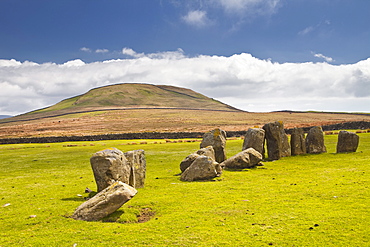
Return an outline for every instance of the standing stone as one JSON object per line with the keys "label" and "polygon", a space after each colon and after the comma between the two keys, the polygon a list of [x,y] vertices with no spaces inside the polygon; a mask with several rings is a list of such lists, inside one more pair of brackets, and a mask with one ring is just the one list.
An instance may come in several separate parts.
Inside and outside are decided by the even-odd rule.
{"label": "standing stone", "polygon": [[258,165],[262,159],[262,154],[261,154],[253,148],[249,148],[231,157],[220,164],[220,166],[229,169],[242,169],[254,167]]}
{"label": "standing stone", "polygon": [[146,176],[146,161],[145,154],[144,150],[135,150],[133,151],[129,151],[123,154],[127,158],[127,162],[131,169],[130,174],[129,185],[130,185],[135,188],[140,188],[144,187],[145,180]]}
{"label": "standing stone", "polygon": [[337,153],[350,152],[356,152],[357,149],[359,144],[359,136],[356,134],[352,132],[344,131],[340,131],[338,137],[337,148]]}
{"label": "standing stone", "polygon": [[111,148],[97,152],[90,158],[91,165],[97,186],[98,193],[99,192],[106,188],[116,181],[120,181],[129,184],[130,182],[131,167],[129,165],[126,158],[123,153],[123,152],[115,148]]}
{"label": "standing stone", "polygon": [[327,152],[326,147],[324,144],[324,135],[323,131],[321,127],[315,126],[316,127],[312,127],[309,131],[306,138],[306,152],[309,154],[316,154],[323,153]]}
{"label": "standing stone", "polygon": [[292,130],[290,142],[291,146],[291,154],[294,155],[298,155],[305,154],[306,152],[305,137],[303,129],[299,128],[295,128]]}
{"label": "standing stone", "polygon": [[96,221],[101,219],[105,217],[114,212],[133,197],[136,195],[137,191],[136,189],[124,183],[118,181],[101,191],[92,198],[80,205],[75,211],[72,218],[78,220],[92,221]]}
{"label": "standing stone", "polygon": [[261,128],[249,128],[245,135],[243,145],[242,150],[245,150],[249,148],[253,148],[261,154],[264,154],[264,144],[265,134],[265,130]]}
{"label": "standing stone", "polygon": [[264,131],[265,129],[265,134],[267,143],[268,157],[271,160],[277,160],[281,158],[282,157],[286,157],[291,155],[291,149],[289,144],[288,137],[285,132],[284,129],[283,123],[281,121],[277,122],[268,123],[263,126]]}
{"label": "standing stone", "polygon": [[204,134],[203,139],[200,145],[200,148],[204,148],[208,146],[212,146],[214,150],[215,154],[215,161],[219,163],[223,162],[226,158],[226,153],[225,149],[226,143],[226,132],[223,130],[219,129],[215,129]]}
{"label": "standing stone", "polygon": [[180,168],[181,172],[183,172],[193,163],[195,159],[201,155],[207,156],[215,160],[215,154],[214,150],[212,146],[207,146],[209,147],[202,148],[200,149],[196,152],[187,156],[180,164]]}
{"label": "standing stone", "polygon": [[196,158],[192,164],[181,174],[181,180],[184,181],[188,181],[207,180],[212,179],[218,176],[218,174],[216,166],[220,165],[208,156],[200,155],[200,156]]}

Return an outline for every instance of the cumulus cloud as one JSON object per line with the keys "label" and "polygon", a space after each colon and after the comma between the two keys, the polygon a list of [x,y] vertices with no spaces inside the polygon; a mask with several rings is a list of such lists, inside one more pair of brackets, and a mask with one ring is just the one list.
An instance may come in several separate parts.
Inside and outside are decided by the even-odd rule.
{"label": "cumulus cloud", "polygon": [[189,88],[239,108],[249,111],[267,111],[288,109],[293,110],[361,111],[369,111],[368,106],[370,102],[370,58],[354,64],[340,65],[334,65],[326,63],[278,63],[267,60],[258,59],[247,53],[237,54],[228,57],[201,55],[194,57],[189,57],[181,50],[145,54],[136,52],[129,48],[123,48],[122,53],[127,55],[127,59],[109,60],[101,62],[85,63],[80,60],[75,60],[62,64],[47,63],[41,64],[11,60],[0,60],[0,114],[16,114],[47,106],[66,98],[81,94],[95,87],[119,83],[134,82],[140,82],[171,85]]}
{"label": "cumulus cloud", "polygon": [[206,11],[197,10],[193,10],[186,13],[188,14],[182,17],[182,18],[184,22],[192,26],[194,26],[200,28],[204,27],[212,23],[211,22],[209,19],[208,19]]}

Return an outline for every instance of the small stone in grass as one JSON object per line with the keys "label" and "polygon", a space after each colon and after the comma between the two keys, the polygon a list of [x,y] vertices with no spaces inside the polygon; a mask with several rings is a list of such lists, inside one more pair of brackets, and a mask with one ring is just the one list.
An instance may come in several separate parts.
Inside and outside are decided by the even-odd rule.
{"label": "small stone in grass", "polygon": [[38,216],[34,215],[30,215],[29,218],[36,218]]}

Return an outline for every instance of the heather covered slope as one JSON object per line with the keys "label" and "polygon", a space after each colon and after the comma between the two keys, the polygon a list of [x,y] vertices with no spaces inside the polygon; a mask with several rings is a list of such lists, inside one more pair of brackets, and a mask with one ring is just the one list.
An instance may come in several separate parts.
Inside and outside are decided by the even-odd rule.
{"label": "heather covered slope", "polygon": [[204,132],[214,128],[219,127],[227,131],[245,131],[250,127],[259,126],[272,121],[283,121],[286,128],[333,124],[354,121],[370,121],[370,114],[340,114],[313,112],[284,112],[256,113],[242,111],[188,89],[169,86],[159,86],[147,84],[131,84],[120,84],[92,89],[85,94],[64,100],[52,106],[14,117],[0,120],[0,138],[33,137],[60,136],[79,136],[109,134],[126,133],[151,132]]}

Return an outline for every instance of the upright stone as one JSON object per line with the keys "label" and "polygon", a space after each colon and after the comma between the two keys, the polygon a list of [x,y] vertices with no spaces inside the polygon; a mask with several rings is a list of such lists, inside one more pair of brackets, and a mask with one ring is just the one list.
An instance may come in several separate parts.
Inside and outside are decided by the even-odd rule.
{"label": "upright stone", "polygon": [[225,149],[226,143],[226,132],[223,130],[219,129],[215,129],[213,130],[208,132],[204,134],[203,139],[200,145],[200,148],[204,148],[208,146],[212,146],[214,150],[215,154],[215,161],[219,163],[223,162],[226,158],[226,153]]}
{"label": "upright stone", "polygon": [[292,130],[290,142],[291,146],[291,154],[294,155],[298,155],[305,154],[306,152],[305,137],[303,129],[299,128],[295,128]]}
{"label": "upright stone", "polygon": [[282,157],[290,156],[291,154],[291,149],[289,143],[288,138],[284,130],[284,127],[282,122],[280,121],[276,121],[278,122],[273,122],[265,124],[263,128],[265,131],[265,135],[267,143],[268,157],[271,160],[277,160],[281,158]]}
{"label": "upright stone", "polygon": [[99,192],[106,188],[115,182],[120,181],[129,184],[130,180],[131,167],[128,163],[126,158],[123,153],[123,152],[115,148],[111,148],[97,152],[90,158],[91,165],[97,186],[98,193]]}
{"label": "upright stone", "polygon": [[324,144],[324,135],[323,131],[321,127],[315,126],[310,129],[306,137],[306,152],[310,154],[316,154],[323,153],[327,152],[326,147]]}
{"label": "upright stone", "polygon": [[123,154],[127,158],[127,162],[131,169],[130,174],[129,185],[130,185],[135,188],[140,188],[144,187],[146,175],[146,161],[145,154],[144,150],[135,150],[133,151],[129,151]]}
{"label": "upright stone", "polygon": [[118,181],[114,183],[98,193],[92,198],[80,205],[75,211],[72,218],[78,220],[92,221],[96,221],[101,219],[105,217],[114,212],[133,197],[136,195],[137,191],[136,189],[124,183]]}
{"label": "upright stone", "polygon": [[242,150],[245,150],[249,148],[253,148],[261,154],[264,154],[264,144],[265,134],[265,130],[261,128],[249,128],[245,135],[243,145]]}
{"label": "upright stone", "polygon": [[359,144],[359,136],[356,134],[352,132],[344,131],[340,131],[338,136],[338,140],[336,150],[337,148],[337,153],[350,152],[356,152],[357,149]]}

